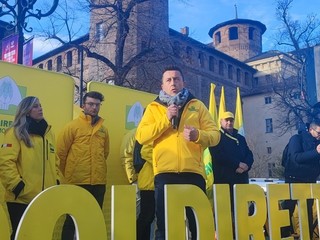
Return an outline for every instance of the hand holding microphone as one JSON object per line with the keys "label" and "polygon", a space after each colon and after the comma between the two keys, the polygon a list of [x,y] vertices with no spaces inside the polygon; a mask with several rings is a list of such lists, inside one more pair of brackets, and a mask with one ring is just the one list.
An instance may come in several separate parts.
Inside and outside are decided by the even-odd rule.
{"label": "hand holding microphone", "polygon": [[168,118],[171,122],[172,127],[177,130],[178,122],[179,106],[178,106],[174,104],[170,104],[172,105],[168,106],[167,111],[167,116]]}

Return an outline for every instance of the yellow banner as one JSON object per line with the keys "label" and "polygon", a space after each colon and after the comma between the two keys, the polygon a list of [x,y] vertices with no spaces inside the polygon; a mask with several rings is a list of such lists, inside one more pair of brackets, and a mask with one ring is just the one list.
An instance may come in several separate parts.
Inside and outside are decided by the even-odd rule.
{"label": "yellow banner", "polygon": [[56,134],[60,131],[65,124],[72,119],[73,107],[74,85],[74,81],[70,76],[34,68],[32,68],[0,61],[0,142],[2,142],[5,129],[7,129],[13,121],[17,106],[24,97],[29,96],[35,96],[39,98],[43,108],[44,116],[48,123],[53,126],[53,129]]}

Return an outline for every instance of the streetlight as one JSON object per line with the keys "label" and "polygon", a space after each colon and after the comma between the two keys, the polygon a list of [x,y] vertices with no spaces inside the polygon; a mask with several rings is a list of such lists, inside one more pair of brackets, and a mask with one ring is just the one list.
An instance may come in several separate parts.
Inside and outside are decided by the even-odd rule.
{"label": "streetlight", "polygon": [[21,64],[23,63],[23,53],[24,35],[24,31],[28,32],[32,32],[33,29],[30,27],[28,25],[27,19],[33,17],[39,20],[43,17],[46,17],[52,14],[56,9],[60,0],[53,0],[53,3],[50,9],[46,13],[42,13],[40,9],[33,10],[34,5],[39,0],[18,0],[12,1],[15,3],[9,3],[10,0],[0,0],[0,17],[7,16],[13,19],[9,22],[11,29],[15,28],[15,32],[18,33],[18,63]]}

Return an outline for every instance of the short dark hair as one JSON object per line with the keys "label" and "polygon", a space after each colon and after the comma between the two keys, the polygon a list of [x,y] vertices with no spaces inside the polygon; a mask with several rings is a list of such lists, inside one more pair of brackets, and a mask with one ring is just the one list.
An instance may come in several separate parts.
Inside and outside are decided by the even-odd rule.
{"label": "short dark hair", "polygon": [[87,92],[84,96],[83,99],[83,103],[85,103],[87,98],[88,97],[100,100],[101,102],[104,101],[104,97],[100,92],[94,91],[89,91],[91,92]]}
{"label": "short dark hair", "polygon": [[184,76],[181,69],[177,66],[168,66],[165,68],[164,69],[162,73],[162,77],[163,75],[166,71],[178,71],[181,75],[183,79],[183,81],[185,81]]}
{"label": "short dark hair", "polygon": [[320,119],[313,119],[313,120],[310,124],[310,126],[311,128],[316,126],[320,127]]}

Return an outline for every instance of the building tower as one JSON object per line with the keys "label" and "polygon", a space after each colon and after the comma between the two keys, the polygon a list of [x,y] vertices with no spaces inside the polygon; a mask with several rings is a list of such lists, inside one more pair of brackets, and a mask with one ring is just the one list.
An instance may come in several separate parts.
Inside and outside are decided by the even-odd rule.
{"label": "building tower", "polygon": [[[124,0],[117,3],[121,5],[122,10],[126,16],[130,16],[124,25],[118,24],[121,22],[120,13],[110,8],[106,8],[96,9],[91,12],[90,21],[90,37],[92,48],[101,54],[101,53],[117,66],[132,63],[139,55],[147,49],[156,49],[169,39],[168,1],[168,0],[149,1],[137,4],[131,11],[126,12],[132,1]],[[90,63],[90,75],[95,76],[99,79],[103,79],[107,81],[112,81],[111,72],[109,68],[104,64],[94,59]],[[136,67],[132,67],[126,79],[133,84],[130,79],[139,79],[140,77]],[[103,0],[107,3],[114,1],[108,0]],[[125,39],[124,43],[121,39]]]}
{"label": "building tower", "polygon": [[208,34],[213,40],[213,46],[218,50],[228,55],[241,61],[244,61],[261,53],[262,53],[262,36],[266,29],[265,25],[258,21],[246,19],[240,19],[236,18],[236,19],[231,20],[218,24],[210,29]]}

